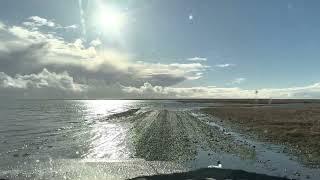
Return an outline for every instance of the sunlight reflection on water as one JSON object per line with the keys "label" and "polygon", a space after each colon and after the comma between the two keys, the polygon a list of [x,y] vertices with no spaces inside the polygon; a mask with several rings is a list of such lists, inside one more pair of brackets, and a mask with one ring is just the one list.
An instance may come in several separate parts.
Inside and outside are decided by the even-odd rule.
{"label": "sunlight reflection on water", "polygon": [[124,127],[120,124],[116,124],[104,122],[102,123],[98,123],[93,126],[92,131],[93,136],[91,144],[91,147],[86,157],[86,158],[91,159],[101,158],[110,160],[125,159],[129,158],[129,151],[126,146],[125,140],[126,136],[126,133],[128,129]]}
{"label": "sunlight reflection on water", "polygon": [[85,105],[87,110],[88,116],[95,116],[99,115],[104,116],[110,115],[112,114],[121,112],[126,110],[133,106],[137,102],[130,100],[82,100],[79,102],[83,102]]}
{"label": "sunlight reflection on water", "polygon": [[130,156],[129,148],[126,142],[128,128],[125,123],[121,122],[116,122],[108,121],[106,117],[113,114],[122,112],[128,110],[134,106],[135,101],[123,100],[93,100],[88,101],[84,100],[83,103],[85,103],[87,114],[87,119],[90,119],[95,122],[91,126],[91,133],[90,148],[87,154],[84,156],[86,160],[95,160],[104,159],[111,160],[128,159]]}

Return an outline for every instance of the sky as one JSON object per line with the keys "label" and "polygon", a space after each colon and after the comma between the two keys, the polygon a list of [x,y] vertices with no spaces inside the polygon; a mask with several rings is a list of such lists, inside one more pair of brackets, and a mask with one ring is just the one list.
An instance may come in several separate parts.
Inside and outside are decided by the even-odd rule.
{"label": "sky", "polygon": [[0,96],[28,98],[101,98],[105,99],[128,98],[320,98],[320,92],[320,30],[319,12],[320,2],[316,0],[303,1],[297,0],[245,0],[241,1],[233,0],[99,0],[92,1],[84,0],[30,0],[26,1],[16,0],[1,0],[0,5]]}

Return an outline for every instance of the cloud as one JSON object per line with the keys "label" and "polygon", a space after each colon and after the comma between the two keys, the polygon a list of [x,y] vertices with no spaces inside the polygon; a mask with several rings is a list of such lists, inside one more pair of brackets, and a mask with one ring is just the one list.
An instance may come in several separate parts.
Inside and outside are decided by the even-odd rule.
{"label": "cloud", "polygon": [[73,25],[63,26],[57,23],[52,20],[49,20],[42,17],[36,16],[32,16],[28,18],[27,21],[23,22],[22,25],[27,28],[33,30],[39,30],[39,28],[44,27],[48,27],[54,29],[63,29],[67,31],[74,30],[78,28],[78,25],[74,24]]}
{"label": "cloud", "polygon": [[101,39],[96,39],[92,41],[91,40],[90,45],[94,47],[99,46],[103,43],[99,40]]}
{"label": "cloud", "polygon": [[216,98],[239,97],[245,97],[250,92],[248,91],[242,91],[238,88],[220,88],[212,86],[204,87],[189,87],[191,88],[173,87],[153,86],[148,82],[143,85],[144,86],[138,87],[125,87],[125,85],[122,89],[124,92],[132,94],[134,96],[138,97],[142,95],[147,97],[150,98],[166,98],[164,97],[171,98]]}
{"label": "cloud", "polygon": [[42,18],[38,16],[32,16],[27,19],[30,21],[24,22],[23,21],[23,25],[30,27],[36,28],[39,27],[43,26],[54,27],[55,25],[55,23],[53,21],[45,19],[46,18]]}
{"label": "cloud", "polygon": [[236,78],[230,83],[233,84],[240,84],[244,82],[245,80],[246,82],[246,78]]}
{"label": "cloud", "polygon": [[234,66],[236,65],[234,64],[227,63],[225,64],[219,64],[215,65],[216,67],[223,68]]}
{"label": "cloud", "polygon": [[[103,49],[94,47],[100,44],[98,40],[92,41],[91,44],[87,44],[81,39],[76,39],[72,41],[68,41],[54,33],[43,32],[44,30],[37,29],[20,26],[9,26],[3,25],[0,31],[0,71],[13,78],[17,74],[33,74],[46,69],[50,72],[59,73],[67,72],[72,77],[76,83],[89,85],[90,86],[95,86],[102,83],[106,86],[113,86],[118,83],[127,86],[140,86],[147,81],[153,84],[163,86],[171,86],[186,80],[193,80],[201,78],[203,72],[207,70],[208,66],[198,63],[186,63],[182,64],[176,63],[167,64],[161,63],[151,63],[139,61],[134,61],[130,55],[114,49]],[[100,82],[94,84],[90,82]],[[107,94],[110,92],[103,92]]]}
{"label": "cloud", "polygon": [[78,25],[74,24],[72,25],[71,25],[63,27],[64,29],[68,30],[77,29],[78,27]]}
{"label": "cloud", "polygon": [[194,58],[189,58],[186,60],[193,61],[207,61],[207,58],[199,57],[192,57]]}
{"label": "cloud", "polygon": [[[206,70],[209,66],[206,66],[199,63],[183,64],[176,63],[168,64],[164,64],[158,63],[156,64],[141,62],[133,65],[132,64],[132,69],[130,69],[130,71],[137,75],[141,77],[146,81],[151,80],[155,77],[161,77],[159,76],[167,77],[169,76],[175,79],[177,78],[182,80],[193,80],[198,79],[202,77],[200,72],[202,72]],[[167,78],[163,79],[167,81]]]}
{"label": "cloud", "polygon": [[[256,97],[255,93],[256,89],[243,89],[236,87],[228,88],[224,88],[212,86],[205,86],[185,88],[179,87],[172,87],[154,86],[147,82],[143,86],[139,87],[129,87],[123,86],[121,91],[128,93],[137,98],[141,97],[150,98],[254,98]],[[320,83],[316,83],[308,86],[274,89],[258,89],[258,98],[320,98]]]}
{"label": "cloud", "polygon": [[75,83],[72,77],[66,72],[60,73],[60,74],[52,72],[50,72],[46,69],[43,69],[42,71],[37,74],[22,75],[18,74],[17,74],[13,77],[10,76],[3,72],[0,72],[0,88],[13,89],[46,89],[48,88],[61,90],[66,91],[78,92],[82,92],[86,90],[87,86],[82,84]]}
{"label": "cloud", "polygon": [[0,30],[4,30],[6,27],[6,25],[1,22],[0,23]]}

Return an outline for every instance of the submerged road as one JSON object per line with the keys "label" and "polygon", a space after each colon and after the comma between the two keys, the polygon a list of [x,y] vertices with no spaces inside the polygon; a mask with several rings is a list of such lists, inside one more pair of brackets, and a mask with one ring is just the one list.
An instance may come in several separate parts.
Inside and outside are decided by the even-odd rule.
{"label": "submerged road", "polygon": [[209,150],[216,153],[225,152],[236,154],[245,157],[254,156],[254,150],[250,147],[246,145],[234,142],[232,137],[223,133],[217,128],[211,126],[200,120],[189,112],[164,110],[154,110],[142,113],[130,119],[133,124],[132,132],[133,136],[133,140],[137,157],[153,161],[183,161],[192,160],[196,157],[198,150]]}

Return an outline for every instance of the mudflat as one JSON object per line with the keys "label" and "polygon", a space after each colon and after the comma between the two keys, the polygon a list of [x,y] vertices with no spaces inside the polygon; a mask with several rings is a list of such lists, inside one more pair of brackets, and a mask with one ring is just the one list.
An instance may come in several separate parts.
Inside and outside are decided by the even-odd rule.
{"label": "mudflat", "polygon": [[272,104],[267,101],[257,101],[256,105],[253,101],[241,101],[226,103],[229,101],[225,101],[223,107],[222,105],[201,109],[206,113],[221,119],[221,122],[225,123],[236,129],[242,133],[253,137],[263,141],[284,145],[289,148],[284,149],[285,153],[292,153],[299,156],[304,164],[310,166],[319,167],[320,163],[320,104],[312,102],[308,103],[299,101],[288,101],[286,104],[285,100],[281,100],[281,103]]}

